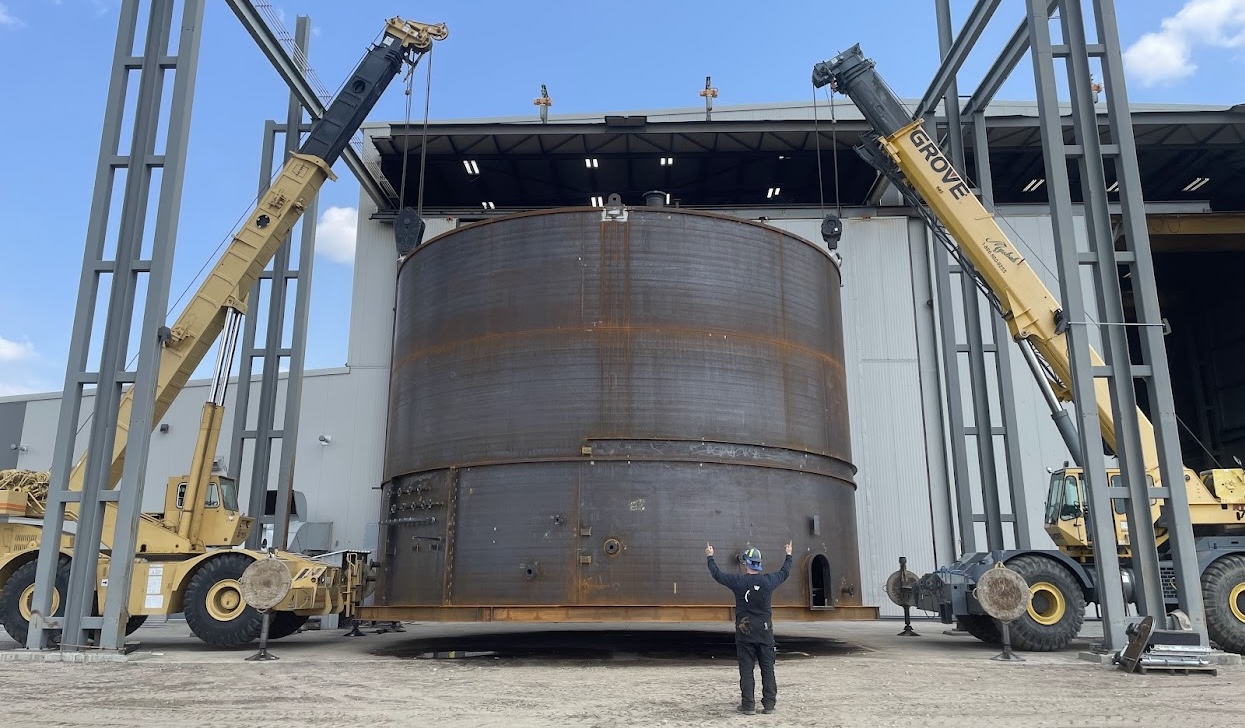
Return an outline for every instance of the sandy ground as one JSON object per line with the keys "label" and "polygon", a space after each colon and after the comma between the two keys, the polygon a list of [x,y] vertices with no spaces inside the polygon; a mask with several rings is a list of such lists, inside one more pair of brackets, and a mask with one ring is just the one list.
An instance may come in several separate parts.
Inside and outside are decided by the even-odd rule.
{"label": "sandy ground", "polygon": [[[125,664],[81,665],[0,662],[0,683],[4,688],[0,726],[264,725],[357,726],[408,725],[467,726],[705,726],[756,724],[779,726],[991,726],[1245,726],[1245,667],[1221,667],[1218,675],[1131,675],[1076,659],[1097,631],[1092,623],[1068,652],[1026,655],[1022,664],[991,661],[998,650],[967,637],[946,635],[941,624],[917,623],[921,638],[898,638],[899,623],[883,622],[796,624],[780,629],[779,712],[773,715],[738,716],[737,670],[728,649],[730,636],[720,625],[626,626],[630,633],[610,633],[613,644],[600,652],[567,651],[558,645],[593,645],[618,626],[556,627],[574,632],[549,635],[545,626],[410,624],[405,632],[346,639],[338,631],[306,632],[272,644],[279,662],[244,662],[255,650],[221,651],[204,649],[179,622],[149,625],[133,635],[154,657]],[[509,649],[522,657],[475,656],[464,659],[417,659],[418,652],[455,648],[467,650]],[[0,651],[17,646],[3,637]]]}

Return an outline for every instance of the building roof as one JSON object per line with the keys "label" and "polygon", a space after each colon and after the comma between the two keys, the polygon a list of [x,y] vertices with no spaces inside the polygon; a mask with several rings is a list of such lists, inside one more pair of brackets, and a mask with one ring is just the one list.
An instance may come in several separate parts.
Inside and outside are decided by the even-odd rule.
{"label": "building roof", "polygon": [[[709,121],[704,108],[652,110],[605,114],[552,115],[542,124],[535,113],[528,117],[441,121],[428,124],[424,205],[428,211],[462,214],[587,204],[617,191],[628,204],[639,204],[646,190],[667,191],[678,204],[701,208],[817,206],[823,193],[827,202],[835,201],[835,178],[842,205],[865,204],[877,175],[852,149],[869,129],[851,102],[837,98],[834,104],[804,102],[715,108]],[[1245,106],[1133,105],[1133,122],[1146,201],[1208,201],[1215,210],[1245,210],[1245,111]],[[1025,191],[1045,175],[1035,102],[997,102],[988,107],[986,123],[995,198],[999,204],[1046,203],[1045,185]],[[416,204],[423,124],[398,122],[366,125],[369,153],[378,156],[379,168],[393,189],[400,190],[404,150],[407,155],[406,204]],[[968,178],[976,176],[971,127],[966,134]],[[1074,196],[1077,200],[1077,170],[1072,168]],[[1108,185],[1116,179],[1114,169],[1107,169]]]}

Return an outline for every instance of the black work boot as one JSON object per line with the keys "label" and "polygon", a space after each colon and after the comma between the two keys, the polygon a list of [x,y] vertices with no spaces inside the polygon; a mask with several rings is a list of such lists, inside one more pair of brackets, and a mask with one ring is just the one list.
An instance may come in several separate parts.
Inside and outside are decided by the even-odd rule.
{"label": "black work boot", "polygon": [[768,707],[763,707],[762,714],[772,714],[776,712],[776,706],[770,706]]}
{"label": "black work boot", "polygon": [[747,715],[756,715],[756,709],[754,705],[746,705],[741,703],[737,708],[737,712]]}

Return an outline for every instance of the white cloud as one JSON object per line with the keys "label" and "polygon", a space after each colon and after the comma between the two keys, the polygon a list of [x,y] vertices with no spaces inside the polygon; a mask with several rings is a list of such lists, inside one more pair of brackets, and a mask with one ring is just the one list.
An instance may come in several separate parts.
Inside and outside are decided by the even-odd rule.
{"label": "white cloud", "polygon": [[0,397],[51,391],[59,388],[59,384],[52,382],[46,375],[51,373],[39,356],[33,343],[13,341],[0,336]]}
{"label": "white cloud", "polygon": [[1193,59],[1193,50],[1199,46],[1234,48],[1245,46],[1245,0],[1188,0],[1175,15],[1162,19],[1160,31],[1145,34],[1123,52],[1126,68],[1131,77],[1146,87],[1170,83],[1189,77],[1198,69]]}
{"label": "white cloud", "polygon": [[331,260],[340,263],[351,264],[354,259],[358,218],[358,209],[351,207],[334,207],[327,208],[321,215],[316,228],[316,251]]}
{"label": "white cloud", "polygon": [[0,382],[0,397],[5,397],[58,391],[60,387],[40,379],[22,378],[15,380],[5,377]]}
{"label": "white cloud", "polygon": [[33,358],[35,354],[35,348],[33,344],[29,342],[18,342],[10,340],[0,336],[0,362],[15,362]]}
{"label": "white cloud", "polygon": [[15,28],[20,27],[23,25],[22,21],[11,14],[6,5],[0,3],[0,27],[10,27]]}

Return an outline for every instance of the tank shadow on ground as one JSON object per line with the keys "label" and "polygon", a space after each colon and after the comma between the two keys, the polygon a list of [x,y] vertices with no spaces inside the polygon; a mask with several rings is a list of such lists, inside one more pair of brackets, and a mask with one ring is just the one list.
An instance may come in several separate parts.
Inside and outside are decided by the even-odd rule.
{"label": "tank shadow on ground", "polygon": [[[497,660],[623,662],[652,661],[672,663],[699,664],[712,659],[734,659],[736,654],[733,634],[710,631],[646,631],[612,630],[608,631],[550,631],[410,639],[372,651],[375,655],[409,659],[456,659],[490,661]],[[860,647],[837,639],[779,636],[777,640],[777,660],[861,654],[867,651]]]}

